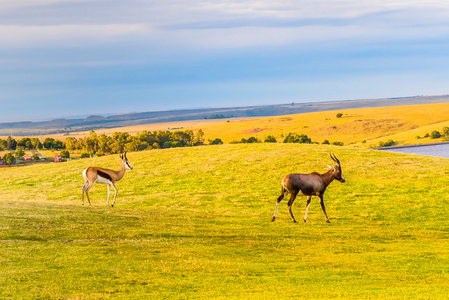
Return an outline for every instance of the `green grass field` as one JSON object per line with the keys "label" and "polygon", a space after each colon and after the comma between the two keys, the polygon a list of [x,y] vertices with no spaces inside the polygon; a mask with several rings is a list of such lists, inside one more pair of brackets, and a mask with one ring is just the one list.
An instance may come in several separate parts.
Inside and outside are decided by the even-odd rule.
{"label": "green grass field", "polygon": [[[52,164],[0,169],[0,298],[29,299],[259,299],[307,298],[364,299],[445,299],[449,291],[449,228],[447,218],[449,198],[449,160],[445,159],[333,146],[286,144],[241,144],[157,150],[127,154],[134,168],[117,184],[119,192],[115,208],[106,207],[106,185],[95,185],[90,192],[92,206],[81,206],[82,169],[91,165],[118,169],[119,155]],[[346,183],[335,181],[326,190],[325,201],[330,224],[326,223],[317,199],[313,197],[307,223],[292,224],[284,199],[275,222],[271,222],[282,177],[291,172],[325,172],[332,161],[328,154],[332,151],[340,159]],[[305,210],[305,197],[298,197],[293,207],[297,221],[302,220]]]}

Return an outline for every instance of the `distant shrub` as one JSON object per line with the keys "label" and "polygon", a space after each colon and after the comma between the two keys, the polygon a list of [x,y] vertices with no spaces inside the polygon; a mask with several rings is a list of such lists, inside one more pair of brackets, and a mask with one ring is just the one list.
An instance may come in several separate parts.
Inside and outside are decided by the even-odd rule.
{"label": "distant shrub", "polygon": [[395,145],[395,141],[394,141],[391,139],[390,139],[385,142],[381,141],[380,143],[379,141],[379,147],[386,147]]}
{"label": "distant shrub", "polygon": [[336,117],[339,118],[341,118],[343,115],[343,113],[337,113]]}
{"label": "distant shrub", "polygon": [[81,153],[81,158],[89,158],[90,157],[88,153]]}
{"label": "distant shrub", "polygon": [[365,144],[366,142],[366,140],[364,140],[360,143]]}
{"label": "distant shrub", "polygon": [[172,148],[183,147],[183,144],[181,142],[177,141],[168,141],[164,143],[162,147],[164,149],[168,148]]}
{"label": "distant shrub", "polygon": [[441,137],[441,134],[437,131],[432,131],[430,135],[430,136],[432,139],[436,139]]}
{"label": "distant shrub", "polygon": [[419,139],[422,138],[418,135],[414,137],[417,139]]}
{"label": "distant shrub", "polygon": [[270,135],[266,137],[264,141],[266,143],[277,143],[277,141],[275,137]]}
{"label": "distant shrub", "polygon": [[249,137],[251,138],[247,139],[247,143],[259,143],[262,142],[255,137]]}
{"label": "distant shrub", "polygon": [[38,155],[37,154],[33,154],[32,158],[33,158],[34,161],[39,161],[40,159]]}
{"label": "distant shrub", "polygon": [[217,138],[213,140],[209,140],[209,145],[218,145],[223,144],[222,140],[218,138]]}
{"label": "distant shrub", "polygon": [[326,139],[325,139],[322,144],[326,144],[328,145],[331,143]]}
{"label": "distant shrub", "polygon": [[342,146],[344,145],[344,143],[339,141],[336,141],[332,143],[333,145]]}
{"label": "distant shrub", "polygon": [[243,143],[241,144],[252,143],[260,143],[261,141],[254,137],[251,137],[247,139],[243,138],[239,141],[233,140],[235,141],[229,142],[232,144],[236,144]]}
{"label": "distant shrub", "polygon": [[65,150],[64,150],[60,152],[60,156],[63,158],[69,158],[70,156],[70,155],[69,151]]}
{"label": "distant shrub", "polygon": [[312,141],[307,135],[303,134],[300,135],[292,133],[288,133],[290,134],[284,139],[283,143],[308,143],[308,144],[312,143]]}
{"label": "distant shrub", "polygon": [[446,126],[442,128],[442,133],[441,131],[442,135],[443,135],[447,137],[449,137],[449,127]]}

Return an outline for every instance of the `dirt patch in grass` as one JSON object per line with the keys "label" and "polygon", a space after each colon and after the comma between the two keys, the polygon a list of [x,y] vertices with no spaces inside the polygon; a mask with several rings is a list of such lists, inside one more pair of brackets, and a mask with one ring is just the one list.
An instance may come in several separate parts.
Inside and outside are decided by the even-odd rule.
{"label": "dirt patch in grass", "polygon": [[244,133],[248,133],[248,134],[261,132],[268,129],[269,128],[262,129],[264,128],[254,128],[252,129],[248,129],[243,131]]}

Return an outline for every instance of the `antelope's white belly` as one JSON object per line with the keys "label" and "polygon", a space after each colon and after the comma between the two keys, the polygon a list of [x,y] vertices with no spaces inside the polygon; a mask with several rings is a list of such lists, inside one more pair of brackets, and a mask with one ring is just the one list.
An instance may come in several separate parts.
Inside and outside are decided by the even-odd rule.
{"label": "antelope's white belly", "polygon": [[97,176],[97,180],[96,181],[97,183],[106,184],[111,184],[111,181],[103,177],[99,176]]}

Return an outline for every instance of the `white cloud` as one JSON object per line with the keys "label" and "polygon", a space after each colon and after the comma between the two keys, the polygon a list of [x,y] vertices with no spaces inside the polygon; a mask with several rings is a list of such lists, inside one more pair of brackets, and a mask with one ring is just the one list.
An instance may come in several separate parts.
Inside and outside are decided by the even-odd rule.
{"label": "white cloud", "polygon": [[0,2],[0,33],[0,48],[12,47],[51,46],[61,45],[82,47],[105,42],[137,41],[156,46],[218,48],[227,49],[265,45],[272,46],[301,42],[319,41],[328,39],[347,38],[386,37],[411,36],[415,26],[421,27],[415,33],[425,36],[428,32],[442,32],[449,27],[449,2],[433,0],[428,1],[412,0],[408,1],[350,0],[304,0],[300,1],[286,0],[259,1],[255,0],[223,0],[207,1],[201,0],[181,1],[177,0],[157,1],[147,1],[131,0],[125,3],[120,1],[83,1],[55,0],[23,1],[5,0]]}
{"label": "white cloud", "polygon": [[81,46],[80,41],[90,44],[94,44],[114,40],[120,38],[136,35],[148,34],[151,30],[150,26],[146,24],[105,24],[95,25],[85,24],[81,25],[75,24],[66,24],[68,25],[44,26],[24,26],[4,25],[0,26],[0,48],[11,47],[26,47],[34,45],[39,46],[48,46],[52,47],[59,46],[63,47],[76,46]]}

